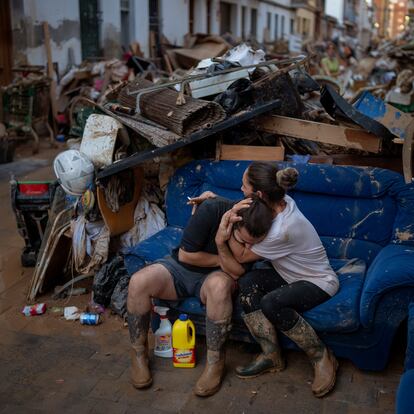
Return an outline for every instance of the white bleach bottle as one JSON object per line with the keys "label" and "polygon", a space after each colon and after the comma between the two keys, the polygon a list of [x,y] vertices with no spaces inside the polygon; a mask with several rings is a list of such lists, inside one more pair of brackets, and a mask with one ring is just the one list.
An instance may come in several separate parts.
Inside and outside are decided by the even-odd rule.
{"label": "white bleach bottle", "polygon": [[155,306],[154,310],[160,317],[160,325],[158,329],[154,333],[155,338],[155,342],[154,355],[161,357],[168,358],[172,358],[173,354],[172,343],[172,325],[167,317],[167,313],[169,309],[168,307]]}

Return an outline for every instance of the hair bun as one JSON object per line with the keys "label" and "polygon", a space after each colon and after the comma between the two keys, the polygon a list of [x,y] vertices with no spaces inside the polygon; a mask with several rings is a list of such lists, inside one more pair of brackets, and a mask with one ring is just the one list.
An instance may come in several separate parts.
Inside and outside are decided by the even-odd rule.
{"label": "hair bun", "polygon": [[277,171],[276,176],[277,184],[281,187],[286,190],[295,186],[297,182],[299,173],[298,172],[295,168],[293,168],[289,167],[282,170]]}

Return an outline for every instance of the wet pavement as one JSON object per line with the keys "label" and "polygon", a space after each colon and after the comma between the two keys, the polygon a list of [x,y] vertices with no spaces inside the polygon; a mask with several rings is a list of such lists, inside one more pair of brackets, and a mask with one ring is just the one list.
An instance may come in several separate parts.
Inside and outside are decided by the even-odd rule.
{"label": "wet pavement", "polygon": [[[43,316],[25,317],[21,313],[33,269],[20,267],[20,253],[24,243],[17,232],[15,220],[10,207],[8,179],[0,175],[0,277],[0,413],[115,413],[276,413],[368,414],[393,413],[395,394],[402,371],[404,352],[404,335],[398,336],[388,368],[382,373],[362,372],[349,362],[341,359],[336,389],[324,399],[315,399],[311,393],[312,369],[304,354],[292,351],[287,352],[287,369],[281,373],[269,374],[250,380],[241,380],[235,376],[234,369],[236,365],[247,362],[252,356],[243,344],[232,342],[227,346],[227,373],[221,389],[215,396],[205,399],[192,395],[192,388],[203,369],[205,351],[203,337],[199,338],[197,350],[198,363],[195,369],[173,369],[171,360],[152,357],[154,385],[147,390],[135,390],[129,382],[128,333],[121,319],[108,313],[100,326],[83,326],[76,322],[65,321],[61,316],[49,312]],[[51,163],[56,150],[42,149],[36,160],[47,160],[48,166],[31,162],[35,166],[28,175],[18,178],[43,179],[53,178]],[[90,295],[52,301],[49,293],[39,299],[46,301],[49,307],[74,305],[81,308],[86,306]],[[23,151],[17,165],[31,156]],[[23,167],[22,174],[28,174]]]}

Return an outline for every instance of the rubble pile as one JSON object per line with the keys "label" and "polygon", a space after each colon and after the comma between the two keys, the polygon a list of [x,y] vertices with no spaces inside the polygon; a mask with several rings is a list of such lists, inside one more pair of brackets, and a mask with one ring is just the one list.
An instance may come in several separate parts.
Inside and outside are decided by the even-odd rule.
{"label": "rubble pile", "polygon": [[[163,191],[176,168],[195,158],[266,160],[280,161],[341,163],[341,156],[346,156],[346,163],[366,165],[373,157],[401,157],[401,144],[409,152],[408,135],[412,124],[409,112],[413,111],[414,39],[408,37],[381,44],[357,59],[355,52],[339,40],[337,53],[331,44],[321,43],[306,46],[307,55],[290,56],[287,42],[281,41],[252,46],[230,36],[187,35],[184,48],[173,47],[164,38],[155,57],[144,58],[138,44],[131,45],[131,52],[121,60],[116,59],[94,63],[88,62],[70,69],[57,83],[56,96],[49,94],[49,99],[56,100],[57,114],[54,128],[70,148],[55,159],[55,172],[66,195],[51,216],[43,240],[36,247],[37,263],[28,298],[31,302],[46,288],[55,285],[54,270],[58,266],[67,276],[72,272],[96,275],[94,285],[98,305],[110,306],[123,317],[128,278],[123,267],[122,251],[165,227]],[[30,76],[11,85],[17,89],[21,82],[34,86],[44,78]],[[405,157],[404,178],[412,180],[411,163]],[[1,120],[9,131],[12,126],[9,119],[3,115]],[[63,251],[65,260],[53,260],[54,255]],[[107,287],[98,281],[109,280]]]}

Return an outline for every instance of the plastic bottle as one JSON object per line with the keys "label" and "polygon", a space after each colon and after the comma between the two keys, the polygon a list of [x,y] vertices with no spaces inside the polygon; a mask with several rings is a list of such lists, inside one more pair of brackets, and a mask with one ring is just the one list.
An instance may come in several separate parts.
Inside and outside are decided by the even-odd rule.
{"label": "plastic bottle", "polygon": [[155,342],[154,355],[161,357],[168,358],[172,358],[173,354],[172,345],[172,326],[166,315],[169,309],[170,308],[165,307],[155,306],[154,309],[155,312],[160,315],[160,325],[154,334],[155,338]]}
{"label": "plastic bottle", "polygon": [[175,322],[173,326],[173,363],[174,367],[189,368],[193,368],[196,362],[195,353],[195,327],[192,321],[188,319],[188,314],[180,314],[178,319]]}

